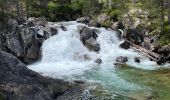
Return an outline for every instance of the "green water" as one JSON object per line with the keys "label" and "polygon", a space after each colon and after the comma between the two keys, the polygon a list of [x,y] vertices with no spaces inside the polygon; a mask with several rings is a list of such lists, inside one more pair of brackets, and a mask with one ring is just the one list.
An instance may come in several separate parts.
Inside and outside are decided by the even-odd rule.
{"label": "green water", "polygon": [[122,66],[121,68],[117,69],[117,74],[122,78],[130,82],[132,82],[136,83],[140,85],[144,85],[151,89],[152,93],[152,96],[153,100],[170,100],[170,69],[165,68],[161,68],[156,70],[144,70],[138,69],[131,67],[124,67]]}
{"label": "green water", "polygon": [[96,83],[95,88],[91,89],[91,93],[94,95],[102,98],[102,97],[106,97],[107,98],[103,100],[170,100],[170,69],[164,68],[153,70],[145,70],[139,69],[125,65],[120,65],[122,66],[119,66],[115,69],[111,70],[111,69],[106,70],[100,69],[101,68],[91,71],[93,72],[86,73],[86,78],[87,76],[89,80],[90,79],[98,81],[99,84],[97,84]]}

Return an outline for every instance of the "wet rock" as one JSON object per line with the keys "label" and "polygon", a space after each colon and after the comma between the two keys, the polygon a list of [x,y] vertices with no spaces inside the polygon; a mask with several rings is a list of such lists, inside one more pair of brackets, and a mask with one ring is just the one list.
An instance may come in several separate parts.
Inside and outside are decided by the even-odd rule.
{"label": "wet rock", "polygon": [[134,29],[128,29],[126,33],[126,38],[130,41],[138,45],[142,43],[144,40],[144,39],[143,35],[140,34],[138,30]]}
{"label": "wet rock", "polygon": [[90,21],[90,17],[80,17],[82,18],[78,18],[76,21],[79,23],[88,24]]}
{"label": "wet rock", "polygon": [[30,17],[29,19],[28,17],[27,24],[28,27],[41,26],[45,26],[49,23],[47,21],[43,16],[42,18],[38,18]]}
{"label": "wet rock", "polygon": [[43,31],[45,41],[46,40],[49,38],[50,38],[51,35],[49,35],[51,34],[46,31]]}
{"label": "wet rock", "polygon": [[98,36],[96,33],[96,31],[85,26],[78,26],[78,31],[80,34],[80,39],[83,43],[84,45],[85,43],[85,41],[92,37],[92,38],[96,39]]}
{"label": "wet rock", "polygon": [[124,63],[128,61],[128,58],[123,56],[118,57],[116,58],[116,62],[120,63]]}
{"label": "wet rock", "polygon": [[[69,83],[61,80],[53,79],[41,76],[37,73],[28,69],[27,66],[20,61],[15,57],[12,55],[2,51],[0,51],[0,59],[4,59],[2,60],[0,60],[0,71],[1,69],[0,77],[1,81],[0,82],[0,86],[4,96],[5,100],[16,100],[20,99],[25,100],[47,100],[45,99],[51,100],[55,99],[60,95],[64,93],[69,87]],[[56,97],[53,97],[54,96]]]}
{"label": "wet rock", "polygon": [[119,47],[120,47],[127,50],[128,49],[130,48],[130,43],[127,42],[127,41],[123,41],[125,42],[121,43]]}
{"label": "wet rock", "polygon": [[111,29],[115,30],[120,29],[122,30],[125,29],[125,28],[122,22],[115,22],[111,25]]}
{"label": "wet rock", "polygon": [[151,43],[152,43],[150,38],[148,37],[144,37],[144,40],[142,44],[143,47],[148,50],[151,50]]}
{"label": "wet rock", "polygon": [[21,36],[22,41],[19,42],[23,42],[22,45],[23,43],[24,52],[24,56],[22,61],[28,64],[29,63],[31,63],[37,60],[37,58],[38,60],[41,54],[40,53],[40,49],[43,41],[41,41],[41,44],[38,38],[36,38],[36,36],[37,32],[35,28],[30,28],[32,29],[27,28],[23,28],[25,29],[22,29]]}
{"label": "wet rock", "polygon": [[67,31],[67,28],[65,26],[61,25],[61,29],[64,31]]}
{"label": "wet rock", "polygon": [[100,28],[101,26],[101,24],[96,21],[92,20],[89,22],[89,26],[96,27]]}
{"label": "wet rock", "polygon": [[85,81],[81,80],[75,80],[74,82],[78,84],[85,84]]}
{"label": "wet rock", "polygon": [[140,63],[140,58],[139,57],[135,57],[134,60],[136,63]]}
{"label": "wet rock", "polygon": [[102,63],[102,61],[99,57],[99,59],[97,59],[96,58],[95,63],[100,64]]}
{"label": "wet rock", "polygon": [[35,25],[35,18],[34,17],[30,17],[29,19],[28,17],[27,23],[27,27],[34,27]]}
{"label": "wet rock", "polygon": [[95,51],[99,51],[100,50],[100,46],[95,39],[91,37],[91,38],[85,41],[85,46],[90,50]]}
{"label": "wet rock", "polygon": [[58,33],[58,29],[52,26],[47,26],[49,27],[44,27],[42,28],[43,32],[44,38],[47,39],[51,36],[57,35]]}
{"label": "wet rock", "polygon": [[169,56],[167,55],[170,54],[170,45],[167,45],[162,47],[157,51],[160,55],[161,54],[165,56]]}
{"label": "wet rock", "polygon": [[24,50],[22,46],[21,41],[17,35],[17,32],[16,34],[12,35],[14,34],[10,34],[6,35],[6,44],[7,48],[12,52],[10,53],[14,53],[16,56],[20,57],[23,57],[24,55]]}
{"label": "wet rock", "polygon": [[56,28],[52,27],[50,29],[51,36],[57,35],[58,34],[58,30]]}

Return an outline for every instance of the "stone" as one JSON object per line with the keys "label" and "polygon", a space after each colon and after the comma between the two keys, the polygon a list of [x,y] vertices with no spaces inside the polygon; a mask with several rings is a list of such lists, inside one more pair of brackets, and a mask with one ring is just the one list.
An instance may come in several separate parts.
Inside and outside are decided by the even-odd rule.
{"label": "stone", "polygon": [[100,64],[102,63],[102,60],[101,59],[97,59],[96,58],[95,63]]}
{"label": "stone", "polygon": [[58,34],[58,30],[56,28],[52,27],[50,29],[51,36],[57,35]]}
{"label": "stone", "polygon": [[111,29],[115,30],[120,29],[122,30],[125,29],[125,28],[122,22],[115,22],[111,25]]}
{"label": "stone", "polygon": [[134,43],[138,45],[142,43],[144,40],[144,36],[140,34],[138,30],[134,29],[127,29],[126,33],[126,37],[125,38]]}
{"label": "stone", "polygon": [[128,61],[128,58],[123,56],[118,57],[116,58],[116,62],[120,63],[124,63]]}
{"label": "stone", "polygon": [[131,44],[126,41],[125,41],[118,46],[126,50],[129,49],[130,49],[131,46],[129,45]]}
{"label": "stone", "polygon": [[101,26],[101,24],[96,21],[92,20],[89,22],[89,26],[100,28]]}
{"label": "stone", "polygon": [[27,68],[28,67],[19,60],[19,59],[12,55],[2,51],[0,51],[0,59],[4,59],[2,60],[0,60],[0,71],[1,69],[0,76],[0,80],[1,78],[0,85],[1,89],[5,99],[12,100],[16,100],[20,99],[25,100],[51,100],[55,99],[66,91],[67,91],[70,86],[69,83],[58,79],[53,79],[46,77],[44,77],[33,71]]}
{"label": "stone", "polygon": [[64,31],[67,31],[67,28],[65,26],[61,25],[61,29]]}
{"label": "stone", "polygon": [[139,57],[135,57],[134,60],[136,63],[140,63],[140,58]]}
{"label": "stone", "polygon": [[95,51],[99,51],[100,50],[100,46],[95,39],[91,37],[91,38],[85,41],[85,46],[90,50]]}
{"label": "stone", "polygon": [[10,53],[14,53],[16,56],[20,57],[24,57],[24,50],[20,40],[19,39],[16,35],[14,36],[9,34],[7,35],[6,36],[6,44],[7,48],[12,52]]}
{"label": "stone", "polygon": [[77,19],[76,21],[79,23],[88,24],[90,21],[90,17],[85,16],[87,17],[82,17]]}

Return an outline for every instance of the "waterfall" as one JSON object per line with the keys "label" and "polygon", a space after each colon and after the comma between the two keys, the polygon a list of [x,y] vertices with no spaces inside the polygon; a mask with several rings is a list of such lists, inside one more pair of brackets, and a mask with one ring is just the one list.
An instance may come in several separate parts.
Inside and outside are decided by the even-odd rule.
{"label": "waterfall", "polygon": [[[127,50],[122,49],[118,46],[124,41],[119,39],[114,31],[108,30],[104,28],[99,28],[89,27],[98,30],[98,36],[97,41],[100,45],[101,50],[97,53],[92,51],[90,51],[84,46],[80,40],[79,34],[77,30],[77,26],[82,25],[86,26],[85,25],[73,21],[71,22],[66,22],[63,24],[67,27],[67,31],[62,31],[64,30],[59,29],[59,34],[52,37],[51,37],[45,41],[44,42],[42,48],[42,59],[38,62],[28,66],[28,68],[29,68],[40,73],[45,76],[50,76],[50,77],[62,79],[70,81],[79,80],[85,80],[91,82],[97,82],[104,86],[104,87],[109,88],[113,87],[116,90],[122,91],[125,90],[130,90],[134,91],[139,90],[142,88],[140,86],[136,84],[130,83],[121,78],[115,73],[116,69],[114,64],[116,61],[115,59],[120,56],[124,56],[128,57],[128,61],[127,64],[138,68],[150,70],[160,67],[158,66],[157,66],[155,62],[151,62],[151,61],[141,54],[131,49]],[[133,59],[135,58],[133,57],[141,57],[141,63],[135,63]],[[97,64],[93,61],[98,58],[102,59],[102,64],[100,65]],[[89,59],[86,58],[85,55],[89,57]]]}

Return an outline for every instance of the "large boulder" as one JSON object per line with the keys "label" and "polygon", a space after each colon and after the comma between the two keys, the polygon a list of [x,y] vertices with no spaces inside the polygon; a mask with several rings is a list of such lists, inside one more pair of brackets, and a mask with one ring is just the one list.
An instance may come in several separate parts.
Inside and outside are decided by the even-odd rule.
{"label": "large boulder", "polygon": [[12,55],[2,51],[0,51],[0,59],[4,59],[2,60],[0,60],[0,87],[2,91],[3,95],[3,96],[5,99],[6,100],[52,100],[57,99],[57,97],[64,93],[69,87],[69,83],[61,80],[48,78],[47,77],[43,77],[37,73],[28,69],[20,60]]}
{"label": "large boulder", "polygon": [[78,31],[80,34],[80,38],[84,45],[86,43],[84,42],[92,37],[95,39],[99,36],[96,34],[96,31],[85,26],[78,26]]}
{"label": "large boulder", "polygon": [[100,46],[97,42],[92,36],[90,39],[89,37],[89,39],[85,41],[85,46],[90,50],[95,51],[99,51],[100,50]]}
{"label": "large boulder", "polygon": [[139,9],[132,9],[130,10],[123,16],[122,21],[123,19],[123,23],[125,26],[125,28],[129,28],[133,29],[138,27],[139,26],[143,26],[144,24],[146,28],[147,27],[150,26],[150,22],[148,16],[149,18],[149,13],[146,11]]}
{"label": "large boulder", "polygon": [[8,49],[18,57],[23,57],[24,55],[24,50],[22,46],[21,41],[17,35],[16,34],[12,35],[13,34],[10,34],[6,35],[6,45]]}
{"label": "large boulder", "polygon": [[36,38],[37,32],[38,30],[35,28],[30,28],[26,26],[21,26],[14,20],[8,20],[10,21],[6,24],[8,25],[4,25],[3,30],[1,34],[0,38],[2,38],[1,42],[0,43],[1,50],[8,52],[16,56],[21,60],[26,63],[31,63],[39,58],[40,54],[40,49],[42,42],[41,40],[41,43],[37,37]]}
{"label": "large boulder", "polygon": [[126,30],[126,34],[125,38],[134,43],[138,45],[141,44],[144,40],[144,36],[141,34],[140,34],[138,30],[134,29],[128,29]]}
{"label": "large boulder", "polygon": [[78,27],[78,31],[80,35],[80,39],[85,46],[90,50],[95,51],[99,51],[100,50],[100,46],[97,42],[96,40],[98,36],[96,32],[96,30],[88,28],[89,27],[83,26],[78,26],[77,29]]}
{"label": "large boulder", "polygon": [[44,17],[38,18],[30,17],[29,19],[28,17],[27,24],[28,27],[43,26],[45,26],[49,23],[48,22]]}

